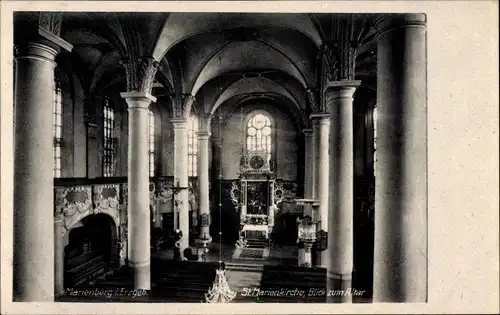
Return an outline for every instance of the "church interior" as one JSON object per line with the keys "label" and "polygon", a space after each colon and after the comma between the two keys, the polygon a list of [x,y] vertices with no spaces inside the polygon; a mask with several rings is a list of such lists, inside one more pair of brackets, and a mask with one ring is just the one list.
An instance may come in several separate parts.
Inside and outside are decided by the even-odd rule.
{"label": "church interior", "polygon": [[[272,13],[66,12],[15,12],[14,17],[14,290],[14,301],[94,301],[205,302],[209,300],[241,302],[312,302],[316,303],[425,302],[427,297],[426,18],[424,14]],[[114,295],[74,296],[68,291],[95,288],[105,290],[124,288],[148,292],[143,298]],[[287,294],[294,290],[304,291],[303,295]]]}

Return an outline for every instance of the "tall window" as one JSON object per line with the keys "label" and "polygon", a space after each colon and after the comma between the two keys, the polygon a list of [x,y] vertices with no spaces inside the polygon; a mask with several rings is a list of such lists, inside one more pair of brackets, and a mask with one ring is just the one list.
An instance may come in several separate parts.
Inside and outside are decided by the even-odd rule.
{"label": "tall window", "polygon": [[198,154],[197,137],[196,133],[198,132],[198,121],[197,117],[193,115],[189,118],[188,123],[188,176],[193,177],[197,176],[197,166]]}
{"label": "tall window", "polygon": [[113,165],[114,159],[114,145],[116,140],[114,136],[115,118],[115,113],[113,108],[109,101],[109,97],[104,97],[104,104],[103,108],[104,124],[103,134],[104,150],[104,154],[103,173],[105,177],[110,177],[114,175],[114,169]]}
{"label": "tall window", "polygon": [[374,147],[373,156],[373,163],[374,173],[375,175],[376,165],[376,159],[377,161],[376,154],[376,149],[377,131],[377,109],[378,108],[374,107],[373,112],[373,126],[374,130],[373,141],[373,149]]}
{"label": "tall window", "polygon": [[154,178],[155,174],[155,145],[156,141],[155,124],[155,117],[154,113],[150,110],[149,111],[148,117],[149,123],[149,127],[148,131],[149,135],[149,176]]}
{"label": "tall window", "polygon": [[246,133],[247,137],[246,139],[247,151],[257,151],[262,152],[264,151],[267,155],[268,163],[271,159],[271,150],[272,146],[271,135],[271,120],[265,115],[259,112],[248,120]]}
{"label": "tall window", "polygon": [[54,100],[53,123],[53,141],[54,143],[53,148],[53,152],[54,168],[53,166],[54,173],[54,177],[57,178],[61,177],[61,156],[62,134],[62,94],[61,89],[60,82],[56,80],[54,87]]}

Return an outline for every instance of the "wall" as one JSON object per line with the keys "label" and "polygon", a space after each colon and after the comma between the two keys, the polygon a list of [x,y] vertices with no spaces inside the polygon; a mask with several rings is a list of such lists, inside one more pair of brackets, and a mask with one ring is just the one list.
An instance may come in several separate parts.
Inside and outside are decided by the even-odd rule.
{"label": "wall", "polygon": [[[256,104],[251,106],[247,106],[231,114],[223,126],[222,135],[222,142],[221,163],[223,179],[237,179],[240,168],[239,164],[242,147],[245,138],[242,135],[242,124],[246,126],[244,121],[250,111],[261,109],[268,111],[274,119],[275,124],[274,128],[273,147],[275,159],[276,174],[279,179],[296,181],[298,173],[298,149],[301,138],[292,122],[284,113],[268,105],[262,105]],[[212,129],[218,127],[212,125]],[[213,165],[213,167],[218,167],[218,165]]]}

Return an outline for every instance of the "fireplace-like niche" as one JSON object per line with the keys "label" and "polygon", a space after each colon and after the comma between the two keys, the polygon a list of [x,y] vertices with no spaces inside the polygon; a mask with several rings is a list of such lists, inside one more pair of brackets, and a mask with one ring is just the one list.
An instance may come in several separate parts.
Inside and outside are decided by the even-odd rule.
{"label": "fireplace-like niche", "polygon": [[276,206],[274,200],[274,186],[276,178],[271,160],[267,151],[252,151],[243,153],[240,162],[240,170],[239,179],[233,183],[231,191],[231,197],[240,215],[240,239],[238,244],[245,244],[248,239],[259,239],[269,241],[271,232],[274,225],[274,213]]}

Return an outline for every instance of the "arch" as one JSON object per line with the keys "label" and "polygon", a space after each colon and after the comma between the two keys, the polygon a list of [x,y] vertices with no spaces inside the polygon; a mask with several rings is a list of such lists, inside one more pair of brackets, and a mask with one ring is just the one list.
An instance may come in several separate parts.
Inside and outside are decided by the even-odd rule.
{"label": "arch", "polygon": [[116,267],[118,262],[118,227],[114,218],[104,213],[97,213],[86,216],[73,225],[67,234],[64,250],[64,269],[65,287],[72,286],[87,280],[87,274],[84,279],[81,276],[81,266],[85,266],[85,269],[89,268],[92,272],[91,276],[97,276],[103,273],[108,269]]}
{"label": "arch", "polygon": [[316,27],[310,17],[305,14],[288,14],[284,13],[280,14],[246,13],[204,13],[191,12],[187,13],[173,13],[169,15],[161,31],[153,50],[153,56],[156,60],[160,60],[175,44],[182,41],[187,38],[203,33],[213,32],[219,33],[223,30],[234,30],[240,28],[266,28],[289,29],[295,30],[302,33],[306,36],[318,47],[321,45],[322,41],[321,37]]}
{"label": "arch", "polygon": [[263,77],[259,77],[255,78],[243,78],[235,82],[230,86],[225,89],[223,93],[219,96],[212,108],[210,113],[214,113],[220,105],[230,98],[237,95],[252,93],[270,93],[281,94],[289,99],[295,106],[299,107],[297,101],[292,94],[281,85],[268,78]]}
{"label": "arch", "polygon": [[[247,106],[252,103],[259,103],[270,105],[287,115],[291,120],[298,131],[302,130],[306,125],[308,119],[305,114],[305,111],[296,106],[287,98],[280,94],[266,93],[252,93],[248,94],[244,94],[236,95],[228,99],[218,107],[222,110],[223,121],[222,125],[225,125],[230,114],[241,107]],[[210,115],[210,124],[213,117],[214,117],[215,111],[214,114]]]}
{"label": "arch", "polygon": [[307,87],[307,83],[303,75],[289,59],[283,57],[281,53],[267,45],[257,41],[251,41],[247,42],[233,42],[227,45],[216,54],[206,63],[196,79],[191,90],[191,94],[195,95],[202,86],[207,82],[225,73],[238,72],[246,72],[250,71],[259,72],[272,70],[287,73],[300,83],[304,89]]}

